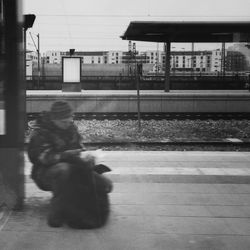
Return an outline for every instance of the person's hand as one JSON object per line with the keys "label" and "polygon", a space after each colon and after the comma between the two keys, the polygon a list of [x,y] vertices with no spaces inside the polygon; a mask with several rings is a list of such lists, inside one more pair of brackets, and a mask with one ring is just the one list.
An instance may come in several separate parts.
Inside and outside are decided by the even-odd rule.
{"label": "person's hand", "polygon": [[62,153],[63,158],[64,157],[71,156],[80,156],[80,154],[82,151],[82,149],[76,149],[72,150],[67,150]]}

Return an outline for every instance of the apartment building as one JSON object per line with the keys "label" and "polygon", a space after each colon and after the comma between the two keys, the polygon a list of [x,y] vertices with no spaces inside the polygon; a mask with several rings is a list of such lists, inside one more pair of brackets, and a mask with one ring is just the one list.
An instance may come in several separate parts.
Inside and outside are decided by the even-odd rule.
{"label": "apartment building", "polygon": [[[192,69],[196,71],[200,71],[204,72],[209,71],[220,71],[221,63],[221,52],[218,50],[214,51],[194,51],[192,54],[192,51],[171,51],[171,61],[170,63],[172,71],[189,71]],[[117,51],[76,51],[73,56],[78,56],[82,57],[82,64],[114,64],[129,63],[130,61],[129,57],[131,57],[127,51]],[[165,52],[158,50],[148,50],[150,51],[138,52],[136,55],[136,60],[144,63],[153,64],[153,72],[160,72],[164,71],[165,59]],[[62,56],[68,56],[69,52],[49,51],[45,53],[45,63],[60,64]],[[192,57],[193,59],[193,66],[192,63]]]}
{"label": "apartment building", "polygon": [[52,64],[60,64],[61,62],[62,52],[58,51],[46,51],[46,53],[44,53],[43,57],[45,61],[45,63]]}
{"label": "apartment building", "polygon": [[[107,64],[107,52],[105,51],[78,51],[74,53],[74,56],[80,56],[82,59],[82,63],[85,64]],[[69,56],[69,52],[66,52],[65,55]]]}
{"label": "apartment building", "polygon": [[217,49],[212,51],[211,62],[211,72],[219,72],[223,69],[221,68],[222,66],[222,53],[220,49]]}
{"label": "apartment building", "polygon": [[26,52],[26,77],[27,79],[31,79],[32,77],[33,65],[38,63],[38,55],[36,51],[32,51],[28,50]]}
{"label": "apartment building", "polygon": [[38,61],[38,55],[36,51],[32,51],[28,50],[26,52],[26,61],[31,61],[37,63]]}
{"label": "apartment building", "polygon": [[[212,56],[212,52],[210,51],[171,51],[170,62],[171,70],[174,71],[190,71],[192,70],[200,72],[207,72],[211,70]],[[160,57],[159,64],[162,64],[161,68],[164,68],[165,62],[165,52],[161,52]]]}
{"label": "apartment building", "polygon": [[118,64],[122,63],[122,59],[124,52],[122,51],[108,51],[107,54],[107,63],[110,64]]}
{"label": "apartment building", "polygon": [[[180,71],[181,72],[185,71],[187,72],[192,70],[198,72],[221,72],[222,68],[222,53],[220,49],[208,51],[207,50],[201,51],[171,51],[171,58],[170,65],[172,71],[176,72]],[[82,64],[121,64],[123,63],[128,64],[131,62],[130,55],[127,51],[118,51],[115,50],[111,51],[76,51],[73,56],[78,56],[82,57]],[[165,63],[165,52],[160,50],[148,50],[150,51],[138,52],[136,55],[136,60],[143,63],[152,64],[153,66],[153,72],[160,72],[164,71]],[[70,52],[51,51],[47,51],[44,55],[45,63],[60,64],[62,56],[68,56]],[[244,58],[239,56],[239,53],[228,53],[226,50],[225,57],[225,64],[226,70],[231,70],[228,68],[237,66],[232,66],[237,64],[237,60],[243,65]],[[36,53],[33,53],[28,56],[34,61],[37,61],[37,57]],[[236,45],[235,49],[236,51],[238,47]],[[250,59],[250,52],[249,54],[249,61]],[[245,50],[249,50],[246,47]],[[227,62],[228,59],[231,62]],[[227,66],[230,64],[231,66]]]}
{"label": "apartment building", "polygon": [[[243,67],[244,68],[248,71],[250,71],[250,48],[249,44],[245,43],[237,43],[227,48],[229,49],[227,49],[228,55],[227,53],[228,60],[230,60],[231,61],[226,63],[228,64],[226,66],[230,68],[231,67],[237,67],[236,63],[239,62],[241,63]],[[243,60],[244,62],[243,65],[241,61],[242,61]],[[233,52],[237,52],[238,53],[233,53]],[[241,59],[238,58],[241,57]],[[235,64],[234,66],[232,65]]]}
{"label": "apartment building", "polygon": [[227,53],[227,57],[226,64],[225,66],[227,71],[236,72],[247,70],[248,69],[247,65],[248,66],[246,58],[246,56],[239,51],[229,51]]}

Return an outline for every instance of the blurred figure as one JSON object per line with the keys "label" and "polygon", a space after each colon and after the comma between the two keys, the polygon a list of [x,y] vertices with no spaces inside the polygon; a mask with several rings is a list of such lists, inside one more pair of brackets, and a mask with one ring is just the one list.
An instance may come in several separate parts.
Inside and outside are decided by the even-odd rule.
{"label": "blurred figure", "polygon": [[[70,190],[72,174],[76,168],[82,165],[83,169],[89,165],[95,176],[90,178],[92,179],[87,181],[86,177],[80,178],[84,183],[82,184],[89,186],[87,183],[93,182],[93,178],[95,179],[95,183],[92,185],[98,185],[104,193],[109,193],[112,189],[112,182],[101,174],[111,170],[104,165],[95,165],[95,156],[90,154],[81,154],[81,152],[86,150],[83,145],[82,138],[73,122],[73,111],[70,105],[64,101],[55,101],[48,112],[43,112],[34,125],[30,140],[28,147],[28,155],[32,163],[33,163],[31,175],[32,178],[39,188],[45,191],[52,191],[53,195],[52,200],[52,204],[48,220],[49,225],[52,226],[57,227],[62,225],[64,221],[62,209],[70,198],[66,198],[65,193],[71,192]],[[90,196],[95,196],[97,195],[90,192]],[[84,197],[79,197],[76,199],[80,199]]]}
{"label": "blurred figure", "polygon": [[83,145],[81,136],[73,122],[73,112],[71,107],[67,102],[61,101],[57,101],[52,104],[49,112],[43,112],[37,120],[33,129],[28,147],[28,155],[32,163],[33,163],[31,176],[40,189],[47,191],[52,191],[52,182],[59,174],[66,178],[69,165],[63,162],[69,155],[80,156],[80,152],[85,150]]}

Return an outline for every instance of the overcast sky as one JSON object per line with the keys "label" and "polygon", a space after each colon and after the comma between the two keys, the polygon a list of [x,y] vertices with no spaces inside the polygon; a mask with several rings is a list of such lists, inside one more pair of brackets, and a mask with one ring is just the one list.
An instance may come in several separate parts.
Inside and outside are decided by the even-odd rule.
{"label": "overcast sky", "polygon": [[[35,50],[29,31],[37,41],[35,35],[39,33],[40,37],[40,44],[41,52],[48,50],[59,50],[64,51],[73,48],[79,51],[128,50],[128,41],[124,41],[120,37],[125,31],[131,21],[158,21],[162,20],[167,21],[171,20],[180,21],[200,20],[207,21],[250,21],[250,0],[211,0],[207,1],[201,0],[127,0],[123,1],[119,0],[36,0],[23,0],[23,8],[24,14],[36,14],[36,19],[33,28],[28,30],[27,37],[28,45],[28,49]],[[162,44],[143,42],[135,42],[139,51],[154,49],[162,49]],[[195,49],[209,49],[222,46],[219,44],[195,44]],[[191,44],[173,44],[174,50],[185,48],[185,50],[190,50]]]}

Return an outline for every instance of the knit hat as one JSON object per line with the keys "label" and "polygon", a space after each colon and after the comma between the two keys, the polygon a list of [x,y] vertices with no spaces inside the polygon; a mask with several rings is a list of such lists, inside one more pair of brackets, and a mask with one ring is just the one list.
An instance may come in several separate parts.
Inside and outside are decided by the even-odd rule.
{"label": "knit hat", "polygon": [[50,115],[52,120],[59,120],[68,118],[72,116],[73,111],[71,107],[67,102],[63,101],[55,101],[51,106],[50,111]]}

